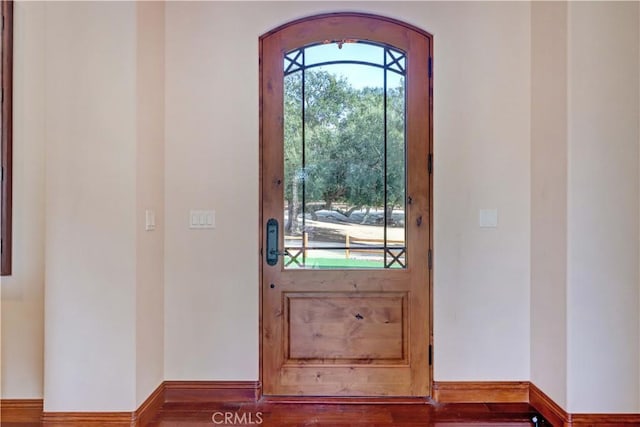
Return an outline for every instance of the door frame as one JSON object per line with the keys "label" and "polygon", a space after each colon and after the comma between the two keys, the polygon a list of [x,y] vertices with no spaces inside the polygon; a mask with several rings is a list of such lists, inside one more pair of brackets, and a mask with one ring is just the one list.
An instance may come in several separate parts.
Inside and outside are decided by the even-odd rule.
{"label": "door frame", "polygon": [[429,385],[430,395],[423,398],[403,397],[361,397],[357,398],[349,397],[268,397],[269,401],[335,403],[350,403],[369,402],[383,403],[387,401],[398,403],[422,403],[433,395],[434,372],[433,341],[433,322],[434,318],[433,309],[434,267],[433,259],[434,249],[434,223],[433,219],[434,209],[433,185],[434,175],[433,160],[434,156],[433,145],[433,81],[434,77],[433,64],[433,35],[420,28],[402,21],[384,16],[373,14],[354,12],[338,12],[313,15],[290,21],[273,29],[260,36],[259,41],[259,220],[258,229],[259,317],[258,321],[259,343],[259,385],[257,393],[257,400],[263,400],[263,284],[264,255],[263,251],[265,226],[263,208],[264,176],[263,164],[264,160],[263,105],[263,90],[262,86],[263,74],[263,39],[288,27],[309,21],[334,17],[359,17],[378,20],[401,26],[424,35],[428,40],[430,51],[428,85],[428,112],[429,120],[428,139],[429,167],[428,179],[429,245],[430,251],[428,275],[429,315],[428,339],[429,345]]}

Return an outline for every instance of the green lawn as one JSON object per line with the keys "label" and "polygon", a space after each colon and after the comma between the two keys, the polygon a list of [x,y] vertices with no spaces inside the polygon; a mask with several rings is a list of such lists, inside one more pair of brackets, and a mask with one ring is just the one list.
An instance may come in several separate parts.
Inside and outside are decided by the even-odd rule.
{"label": "green lawn", "polygon": [[[344,258],[327,258],[307,257],[306,262],[306,268],[334,268],[338,269],[347,268],[384,268],[384,260],[375,260]],[[294,262],[287,268],[300,268]],[[392,268],[398,268],[399,266],[396,262]],[[285,257],[285,264],[289,261],[289,257]]]}

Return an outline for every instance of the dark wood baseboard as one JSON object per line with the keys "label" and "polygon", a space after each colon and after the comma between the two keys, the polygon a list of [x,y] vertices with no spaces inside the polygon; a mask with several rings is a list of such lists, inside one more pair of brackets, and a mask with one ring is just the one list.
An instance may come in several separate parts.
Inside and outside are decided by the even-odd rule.
{"label": "dark wood baseboard", "polygon": [[640,426],[640,414],[572,414],[568,413],[556,403],[547,395],[534,384],[530,382],[530,395],[529,404],[538,412],[554,427],[605,427]]}
{"label": "dark wood baseboard", "polygon": [[4,422],[27,423],[35,423],[40,422],[43,410],[43,399],[2,399],[0,402],[0,419]]}
{"label": "dark wood baseboard", "polygon": [[163,381],[140,406],[135,413],[136,427],[142,427],[146,426],[161,409],[165,400],[165,385]]}
{"label": "dark wood baseboard", "polygon": [[135,412],[44,412],[42,415],[42,426],[51,427],[77,426],[96,427],[100,426],[119,427],[136,427]]}
{"label": "dark wood baseboard", "polygon": [[42,412],[42,407],[40,411],[42,425],[46,427],[80,426],[95,427],[101,426],[116,427],[142,427],[148,424],[160,409],[164,403],[164,383],[161,383],[141,405],[135,412]]}
{"label": "dark wood baseboard", "polygon": [[640,426],[640,414],[570,414],[569,419],[570,419],[569,423],[564,425],[569,425],[572,427],[591,427],[595,426],[600,427]]}
{"label": "dark wood baseboard", "polygon": [[253,402],[257,401],[260,395],[260,382],[256,381],[164,381],[164,402],[168,403],[217,402]]}
{"label": "dark wood baseboard", "polygon": [[563,409],[547,395],[531,382],[529,388],[529,404],[538,412],[550,423],[555,427],[564,427],[566,422],[569,422],[569,414]]}
{"label": "dark wood baseboard", "polygon": [[525,403],[529,402],[529,381],[502,381],[498,382],[494,381],[479,382],[473,381],[448,381],[446,382],[433,382],[433,398],[436,402],[445,403]]}

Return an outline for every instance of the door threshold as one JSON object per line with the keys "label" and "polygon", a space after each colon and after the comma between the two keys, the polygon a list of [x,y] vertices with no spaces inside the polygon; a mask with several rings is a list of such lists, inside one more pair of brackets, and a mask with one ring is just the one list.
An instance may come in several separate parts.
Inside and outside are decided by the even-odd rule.
{"label": "door threshold", "polygon": [[333,396],[282,396],[264,395],[260,397],[259,402],[266,403],[307,404],[398,404],[406,405],[407,404],[434,404],[433,400],[429,397],[397,396],[345,396],[341,397]]}

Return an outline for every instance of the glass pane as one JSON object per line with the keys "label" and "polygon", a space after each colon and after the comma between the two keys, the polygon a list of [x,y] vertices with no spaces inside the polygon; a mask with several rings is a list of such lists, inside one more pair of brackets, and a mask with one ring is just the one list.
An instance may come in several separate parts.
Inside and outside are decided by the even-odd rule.
{"label": "glass pane", "polygon": [[[394,248],[406,246],[405,220],[405,188],[406,184],[405,129],[405,106],[404,77],[392,72],[387,72],[387,208],[388,212],[387,219],[388,225],[387,230],[388,246]],[[399,250],[392,250],[387,253],[387,264],[394,266],[401,263],[407,265],[403,258],[397,260],[393,257]]]}
{"label": "glass pane", "polygon": [[301,246],[302,227],[303,225],[301,219],[303,203],[303,196],[304,174],[302,154],[302,128],[303,124],[302,109],[302,73],[294,73],[284,77],[284,112],[286,119],[284,123],[284,172],[285,176],[284,203],[285,208],[284,217],[285,247],[292,246]]}
{"label": "glass pane", "polygon": [[374,64],[383,65],[384,59],[384,49],[380,46],[364,43],[344,43],[340,45],[337,43],[326,43],[305,48],[305,66],[310,66],[327,62],[338,61],[352,61],[365,62]]}
{"label": "glass pane", "polygon": [[[405,226],[405,129],[404,76],[385,67],[349,63],[308,66],[309,51],[328,47],[338,50],[335,44],[307,47],[302,54],[291,53],[286,56],[302,62],[299,70],[286,75],[284,82],[285,189],[284,198],[285,268],[406,268]],[[364,45],[372,57],[366,62],[382,61],[388,53],[383,46]],[[343,55],[341,60],[350,61],[354,56]],[[344,44],[340,54],[348,53],[345,48],[353,44]]]}

